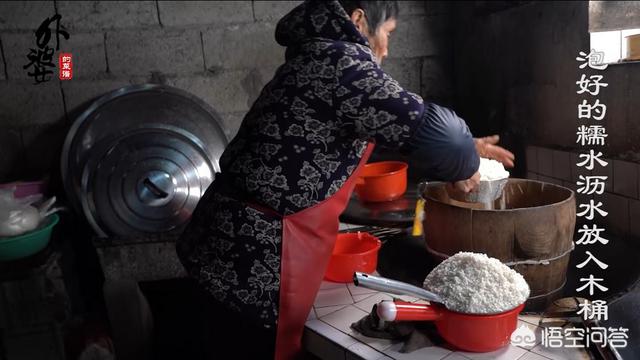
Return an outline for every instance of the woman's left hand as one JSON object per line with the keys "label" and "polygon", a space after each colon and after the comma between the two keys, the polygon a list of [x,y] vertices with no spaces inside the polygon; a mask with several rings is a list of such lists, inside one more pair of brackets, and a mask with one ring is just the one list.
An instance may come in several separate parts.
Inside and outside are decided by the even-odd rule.
{"label": "woman's left hand", "polygon": [[500,146],[496,145],[499,141],[499,135],[490,136],[481,138],[475,138],[474,140],[476,147],[476,149],[480,157],[493,159],[500,162],[506,167],[510,168],[514,167],[514,162],[515,158],[514,154]]}

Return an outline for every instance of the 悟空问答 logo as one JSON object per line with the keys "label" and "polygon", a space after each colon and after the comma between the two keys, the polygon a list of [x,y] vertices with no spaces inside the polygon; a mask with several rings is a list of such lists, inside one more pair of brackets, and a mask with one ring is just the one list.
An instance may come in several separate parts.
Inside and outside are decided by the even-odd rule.
{"label": "\u609f\u7a7a\u95ee\u7b54 logo", "polygon": [[520,325],[511,335],[510,340],[512,345],[517,346],[534,346],[536,343],[536,337],[534,331],[524,325]]}

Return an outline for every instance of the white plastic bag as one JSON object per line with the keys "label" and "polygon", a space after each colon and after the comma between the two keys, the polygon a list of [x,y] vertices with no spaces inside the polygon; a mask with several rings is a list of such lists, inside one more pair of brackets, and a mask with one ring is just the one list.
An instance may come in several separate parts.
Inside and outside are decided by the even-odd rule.
{"label": "white plastic bag", "polygon": [[18,199],[14,197],[15,188],[9,189],[0,189],[0,237],[7,237],[20,235],[33,230],[37,228],[42,220],[51,212],[49,210],[55,201],[55,197],[45,202],[40,210],[31,204],[43,198],[41,194]]}

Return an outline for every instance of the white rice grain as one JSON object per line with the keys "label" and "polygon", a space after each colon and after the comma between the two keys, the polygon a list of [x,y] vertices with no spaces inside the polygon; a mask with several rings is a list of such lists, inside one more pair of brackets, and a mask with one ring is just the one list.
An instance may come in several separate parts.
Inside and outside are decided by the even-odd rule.
{"label": "white rice grain", "polygon": [[484,158],[480,158],[479,172],[481,177],[480,181],[490,181],[504,179],[509,177],[510,173],[505,169],[503,164],[495,160],[491,159]]}
{"label": "white rice grain", "polygon": [[519,273],[505,265],[497,259],[489,257],[485,254],[466,252],[460,252],[445,260],[434,269],[426,278],[423,287],[439,295],[443,298],[446,308],[453,311],[470,314],[495,314],[510,310],[525,302],[529,296],[531,290],[523,277]]}

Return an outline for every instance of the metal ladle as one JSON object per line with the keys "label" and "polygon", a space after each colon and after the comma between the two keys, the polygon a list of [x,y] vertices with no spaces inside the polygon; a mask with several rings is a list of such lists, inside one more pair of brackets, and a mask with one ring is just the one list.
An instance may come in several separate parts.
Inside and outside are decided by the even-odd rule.
{"label": "metal ladle", "polygon": [[356,286],[360,286],[374,290],[386,292],[394,294],[415,296],[415,297],[437,303],[444,304],[444,300],[438,295],[425,289],[406,283],[382,277],[379,277],[364,273],[359,272],[355,272],[353,280]]}

